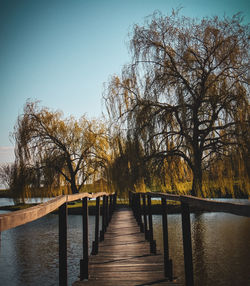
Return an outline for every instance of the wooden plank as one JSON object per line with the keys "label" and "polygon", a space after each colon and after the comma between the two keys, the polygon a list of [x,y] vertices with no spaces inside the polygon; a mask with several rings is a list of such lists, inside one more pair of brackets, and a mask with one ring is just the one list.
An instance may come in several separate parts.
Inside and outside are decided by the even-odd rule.
{"label": "wooden plank", "polygon": [[16,211],[9,213],[0,215],[0,232],[6,230],[19,226],[37,219],[40,218],[53,211],[65,203],[66,203],[66,196],[60,196],[47,202],[27,209]]}
{"label": "wooden plank", "polygon": [[222,212],[229,213],[242,216],[250,217],[250,205],[247,205],[236,203],[223,202],[219,201],[200,198],[188,195],[178,195],[163,193],[156,193],[148,192],[146,193],[139,193],[141,194],[150,196],[153,198],[166,198],[167,200],[174,201],[178,201],[189,204],[189,206],[193,206],[199,208],[197,209],[205,211]]}
{"label": "wooden plank", "polygon": [[[75,286],[81,286],[85,285],[92,286],[131,286],[145,286],[145,284],[142,284],[140,280],[136,281],[135,279],[131,285],[131,281],[122,281],[122,283],[123,284],[119,284],[121,281],[115,281],[117,280],[112,281],[100,280],[94,280],[92,281],[85,281],[87,282],[78,281],[73,284]],[[160,286],[168,286],[172,285],[179,286],[183,286],[183,284],[172,282],[171,283],[164,280],[158,280],[156,285],[155,280],[152,284],[151,282],[153,281],[148,281],[147,285]]]}
{"label": "wooden plank", "polygon": [[180,201],[184,203],[186,203],[190,206],[194,206],[199,208],[203,210],[218,212],[222,212],[231,213],[237,215],[250,217],[250,205],[245,205],[237,203],[221,202],[222,201],[211,200],[200,198],[189,196],[180,196]]}
{"label": "wooden plank", "polygon": [[185,271],[185,275],[186,285],[188,286],[192,286],[194,285],[193,272],[193,268],[192,249],[191,230],[190,223],[190,218],[189,205],[185,203],[182,202],[182,225],[183,241],[184,259]]}
{"label": "wooden plank", "polygon": [[82,226],[83,244],[82,248],[83,252],[83,259],[80,260],[80,277],[81,279],[85,279],[88,278],[88,260],[89,256],[88,249],[88,205],[87,198],[84,198],[82,201]]}
{"label": "wooden plank", "polygon": [[105,195],[109,196],[113,194],[103,193],[90,194],[88,193],[81,193],[79,194],[59,196],[46,202],[30,208],[22,210],[15,211],[10,213],[0,215],[0,232],[6,230],[19,226],[38,219],[52,212],[58,208],[62,205],[67,202],[75,201],[84,198],[96,198]]}
{"label": "wooden plank", "polygon": [[66,203],[59,207],[59,285],[62,286],[67,286],[67,203]]}
{"label": "wooden plank", "polygon": [[69,202],[79,200],[87,197],[88,198],[92,199],[104,196],[105,195],[107,196],[112,195],[104,192],[99,192],[97,193],[92,194],[86,193],[82,193],[67,195],[67,202]]}
{"label": "wooden plank", "polygon": [[150,195],[153,199],[153,197],[156,198],[160,198],[165,197],[167,200],[178,201],[180,200],[180,195],[177,195],[165,193],[153,192],[155,193],[150,192],[144,193],[141,192],[140,194],[145,195],[143,196],[148,195]]}
{"label": "wooden plank", "polygon": [[155,254],[150,254],[150,247],[149,242],[145,240],[144,234],[140,232],[140,228],[134,220],[131,210],[123,210],[114,213],[110,224],[105,235],[105,240],[99,244],[99,250],[98,255],[90,256],[89,261],[89,277],[88,281],[78,281],[73,284],[74,286],[89,285],[99,285],[106,286],[121,285],[128,286],[149,284],[156,285],[182,285],[175,281],[170,283],[164,276],[164,257],[158,252]]}
{"label": "wooden plank", "polygon": [[218,212],[222,212],[231,213],[237,215],[250,217],[250,205],[247,205],[236,203],[223,202],[219,201],[200,198],[188,195],[178,195],[163,193],[155,193],[149,192],[147,193],[142,193],[140,194],[148,195],[155,198],[166,198],[167,200],[174,201],[178,201],[189,204],[191,206],[193,206],[199,208],[199,210]]}

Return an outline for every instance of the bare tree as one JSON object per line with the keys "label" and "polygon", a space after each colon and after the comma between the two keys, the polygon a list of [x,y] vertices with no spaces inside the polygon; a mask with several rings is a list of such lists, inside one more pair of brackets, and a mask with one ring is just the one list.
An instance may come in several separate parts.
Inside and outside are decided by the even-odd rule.
{"label": "bare tree", "polygon": [[[214,154],[227,155],[228,146],[238,144],[238,136],[249,137],[248,81],[249,59],[249,26],[241,24],[242,20],[239,14],[229,18],[220,19],[216,17],[199,20],[179,16],[178,12],[173,11],[171,15],[166,17],[157,12],[142,26],[136,25],[133,30],[131,49],[133,57],[132,63],[124,67],[121,77],[114,76],[109,84],[105,98],[110,113],[114,119],[119,120],[131,133],[135,132],[144,143],[146,155],[157,160],[162,160],[170,156],[178,156],[184,159],[192,171],[193,175],[192,195],[202,195],[202,177],[203,171],[214,158]],[[239,126],[245,126],[239,135]]]}

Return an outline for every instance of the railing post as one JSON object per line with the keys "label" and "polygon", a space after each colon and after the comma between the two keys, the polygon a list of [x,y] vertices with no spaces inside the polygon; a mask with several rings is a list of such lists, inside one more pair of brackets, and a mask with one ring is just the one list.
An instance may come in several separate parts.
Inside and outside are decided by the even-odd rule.
{"label": "railing post", "polygon": [[137,221],[137,215],[136,200],[136,195],[137,194],[133,193],[133,209],[134,215]]}
{"label": "railing post", "polygon": [[116,200],[116,194],[114,194],[110,197],[112,197],[112,216],[115,210]]}
{"label": "railing post", "polygon": [[111,221],[112,215],[112,210],[113,204],[112,195],[110,195],[109,198],[110,203],[109,206],[109,223]]}
{"label": "railing post", "polygon": [[116,194],[113,194],[113,202],[112,213],[114,213],[115,209],[115,204]]}
{"label": "railing post", "polygon": [[62,286],[67,286],[67,203],[65,203],[59,207],[59,285]]}
{"label": "railing post", "polygon": [[132,196],[131,198],[132,194],[131,196],[131,191],[129,191],[129,205],[131,209],[132,207]]}
{"label": "railing post", "polygon": [[110,209],[109,214],[109,221],[111,221],[112,215],[113,210],[112,212],[113,208],[113,195],[110,195],[110,204],[109,211]]}
{"label": "railing post", "polygon": [[161,198],[162,208],[162,225],[163,237],[164,255],[164,271],[165,277],[169,278],[170,281],[174,280],[173,279],[172,260],[169,259],[169,254],[168,235],[168,225],[166,207],[166,198],[164,197]]}
{"label": "railing post", "polygon": [[133,194],[133,200],[134,214],[137,224],[138,222],[138,215],[137,200],[137,194],[135,194],[137,193]]}
{"label": "railing post", "polygon": [[95,219],[95,240],[93,241],[92,252],[91,254],[94,255],[98,254],[99,238],[99,225],[100,209],[100,197],[98,197],[96,198],[96,202]]}
{"label": "railing post", "polygon": [[88,279],[88,198],[83,198],[82,201],[82,217],[83,235],[83,258],[84,259],[80,260],[80,280],[87,279]]}
{"label": "railing post", "polygon": [[142,219],[141,204],[141,199],[140,194],[137,194],[138,199],[137,200],[138,208],[137,206],[138,212],[138,223],[140,227],[140,232],[144,232],[144,228],[143,226]]}
{"label": "railing post", "polygon": [[106,199],[104,198],[106,198],[105,194],[102,198],[103,203],[102,204],[102,229],[100,233],[100,241],[103,241],[104,240],[104,236],[106,228]]}
{"label": "railing post", "polygon": [[131,193],[131,201],[133,214],[136,219],[136,215],[135,200],[135,194],[133,193]]}
{"label": "railing post", "polygon": [[147,219],[146,208],[146,195],[144,194],[142,195],[143,203],[143,213],[144,221],[144,225],[145,239],[148,240],[149,240],[148,229]]}
{"label": "railing post", "polygon": [[134,193],[134,212],[135,218],[137,222],[138,226],[140,226],[140,231],[143,232],[143,229],[141,223],[142,223],[141,221],[140,206],[140,194],[136,193],[135,195]]}
{"label": "railing post", "polygon": [[105,233],[107,230],[107,228],[109,224],[109,196],[106,196],[106,224]]}
{"label": "railing post", "polygon": [[183,243],[184,254],[185,274],[186,286],[192,286],[194,285],[193,272],[192,251],[191,231],[190,224],[190,216],[189,205],[186,203],[181,202],[182,216],[182,223]]}
{"label": "railing post", "polygon": [[149,221],[149,234],[150,248],[150,252],[154,254],[156,254],[156,242],[153,238],[153,229],[152,216],[151,201],[151,197],[152,196],[148,195],[148,205]]}
{"label": "railing post", "polygon": [[114,209],[116,209],[117,199],[117,194],[115,192],[114,197]]}

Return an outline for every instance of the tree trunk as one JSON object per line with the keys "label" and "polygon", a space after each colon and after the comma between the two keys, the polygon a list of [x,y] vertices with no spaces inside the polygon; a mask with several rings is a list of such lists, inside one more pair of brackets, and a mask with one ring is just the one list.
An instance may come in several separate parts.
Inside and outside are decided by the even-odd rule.
{"label": "tree trunk", "polygon": [[196,157],[195,155],[195,160],[193,168],[193,177],[192,188],[191,195],[194,196],[203,196],[202,189],[202,173],[201,160],[201,156],[197,155]]}
{"label": "tree trunk", "polygon": [[79,193],[79,192],[76,185],[75,179],[72,179],[71,182],[71,186],[72,194],[74,194]]}
{"label": "tree trunk", "polygon": [[70,175],[70,181],[72,194],[74,194],[79,193],[76,183],[76,172],[74,172],[74,171],[71,159],[70,160],[70,156],[68,156],[67,160],[67,164]]}

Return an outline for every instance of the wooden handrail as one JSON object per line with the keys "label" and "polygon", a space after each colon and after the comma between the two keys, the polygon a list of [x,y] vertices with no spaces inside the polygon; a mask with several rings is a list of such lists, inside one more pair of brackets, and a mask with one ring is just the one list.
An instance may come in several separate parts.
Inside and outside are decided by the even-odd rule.
{"label": "wooden handrail", "polygon": [[180,196],[180,201],[184,203],[188,203],[191,206],[198,207],[203,210],[218,212],[222,212],[235,214],[236,215],[250,217],[250,205],[246,205],[238,203],[234,203],[226,202],[219,201],[206,199],[193,197],[191,196]]}
{"label": "wooden handrail", "polygon": [[65,195],[59,196],[44,203],[22,210],[15,211],[10,213],[0,215],[0,232],[22,225],[40,218],[52,212],[58,208],[65,203],[75,201],[84,198],[95,198],[105,196],[113,195],[108,193],[102,192],[93,194],[85,193],[74,194],[72,195]]}
{"label": "wooden handrail", "polygon": [[158,193],[148,192],[146,193],[140,193],[138,194],[143,194],[150,195],[152,199],[153,198],[165,198],[168,200],[178,201],[181,202],[186,203],[190,206],[196,207],[200,210],[219,212],[224,212],[242,216],[250,217],[250,205],[246,205],[238,203],[223,202],[221,201],[207,199],[186,195],[177,195],[165,193]]}
{"label": "wooden handrail", "polygon": [[[145,238],[148,237],[147,233],[149,233],[150,249],[152,253],[151,244],[154,242],[152,232],[153,234],[152,214],[151,207],[151,198],[161,198],[162,212],[162,227],[164,250],[164,269],[165,275],[171,282],[173,277],[173,271],[172,262],[169,258],[168,239],[167,209],[166,200],[181,202],[181,209],[182,229],[185,275],[186,286],[194,286],[193,262],[192,253],[191,223],[190,220],[190,206],[197,208],[200,211],[209,211],[230,213],[246,217],[250,217],[250,205],[246,205],[235,203],[230,203],[207,199],[199,198],[191,196],[176,195],[164,193],[143,192],[129,192],[129,198],[130,204],[134,212],[135,217],[141,217],[142,214],[144,218],[144,225],[141,225],[145,232]],[[140,204],[141,196],[143,201],[143,212],[140,211]],[[148,200],[147,206],[148,210],[146,214],[146,196]],[[149,230],[147,230],[147,224],[149,220]]]}
{"label": "wooden handrail", "polygon": [[[179,201],[181,205],[182,230],[183,238],[183,248],[184,256],[185,276],[186,286],[194,286],[193,264],[192,251],[191,226],[190,217],[190,206],[197,208],[200,211],[209,211],[230,213],[241,216],[250,217],[250,205],[245,205],[237,203],[232,203],[213,200],[184,195],[176,195],[163,193],[145,192],[137,193],[139,192],[130,192],[129,197],[131,206],[134,212],[135,217],[139,217],[144,216],[144,226],[142,226],[145,231],[145,236],[146,238],[147,226],[147,215],[149,222],[150,249],[153,242],[153,235],[152,237],[153,230],[152,219],[151,202],[151,198],[161,198],[162,210],[162,223],[163,231],[164,253],[164,268],[165,276],[172,280],[173,272],[171,259],[169,259],[168,240],[167,211],[166,200]],[[142,195],[143,203],[143,214],[140,210],[140,195]],[[146,214],[146,205],[145,200],[147,196],[148,202],[148,214]],[[137,198],[138,202],[134,203]]]}

